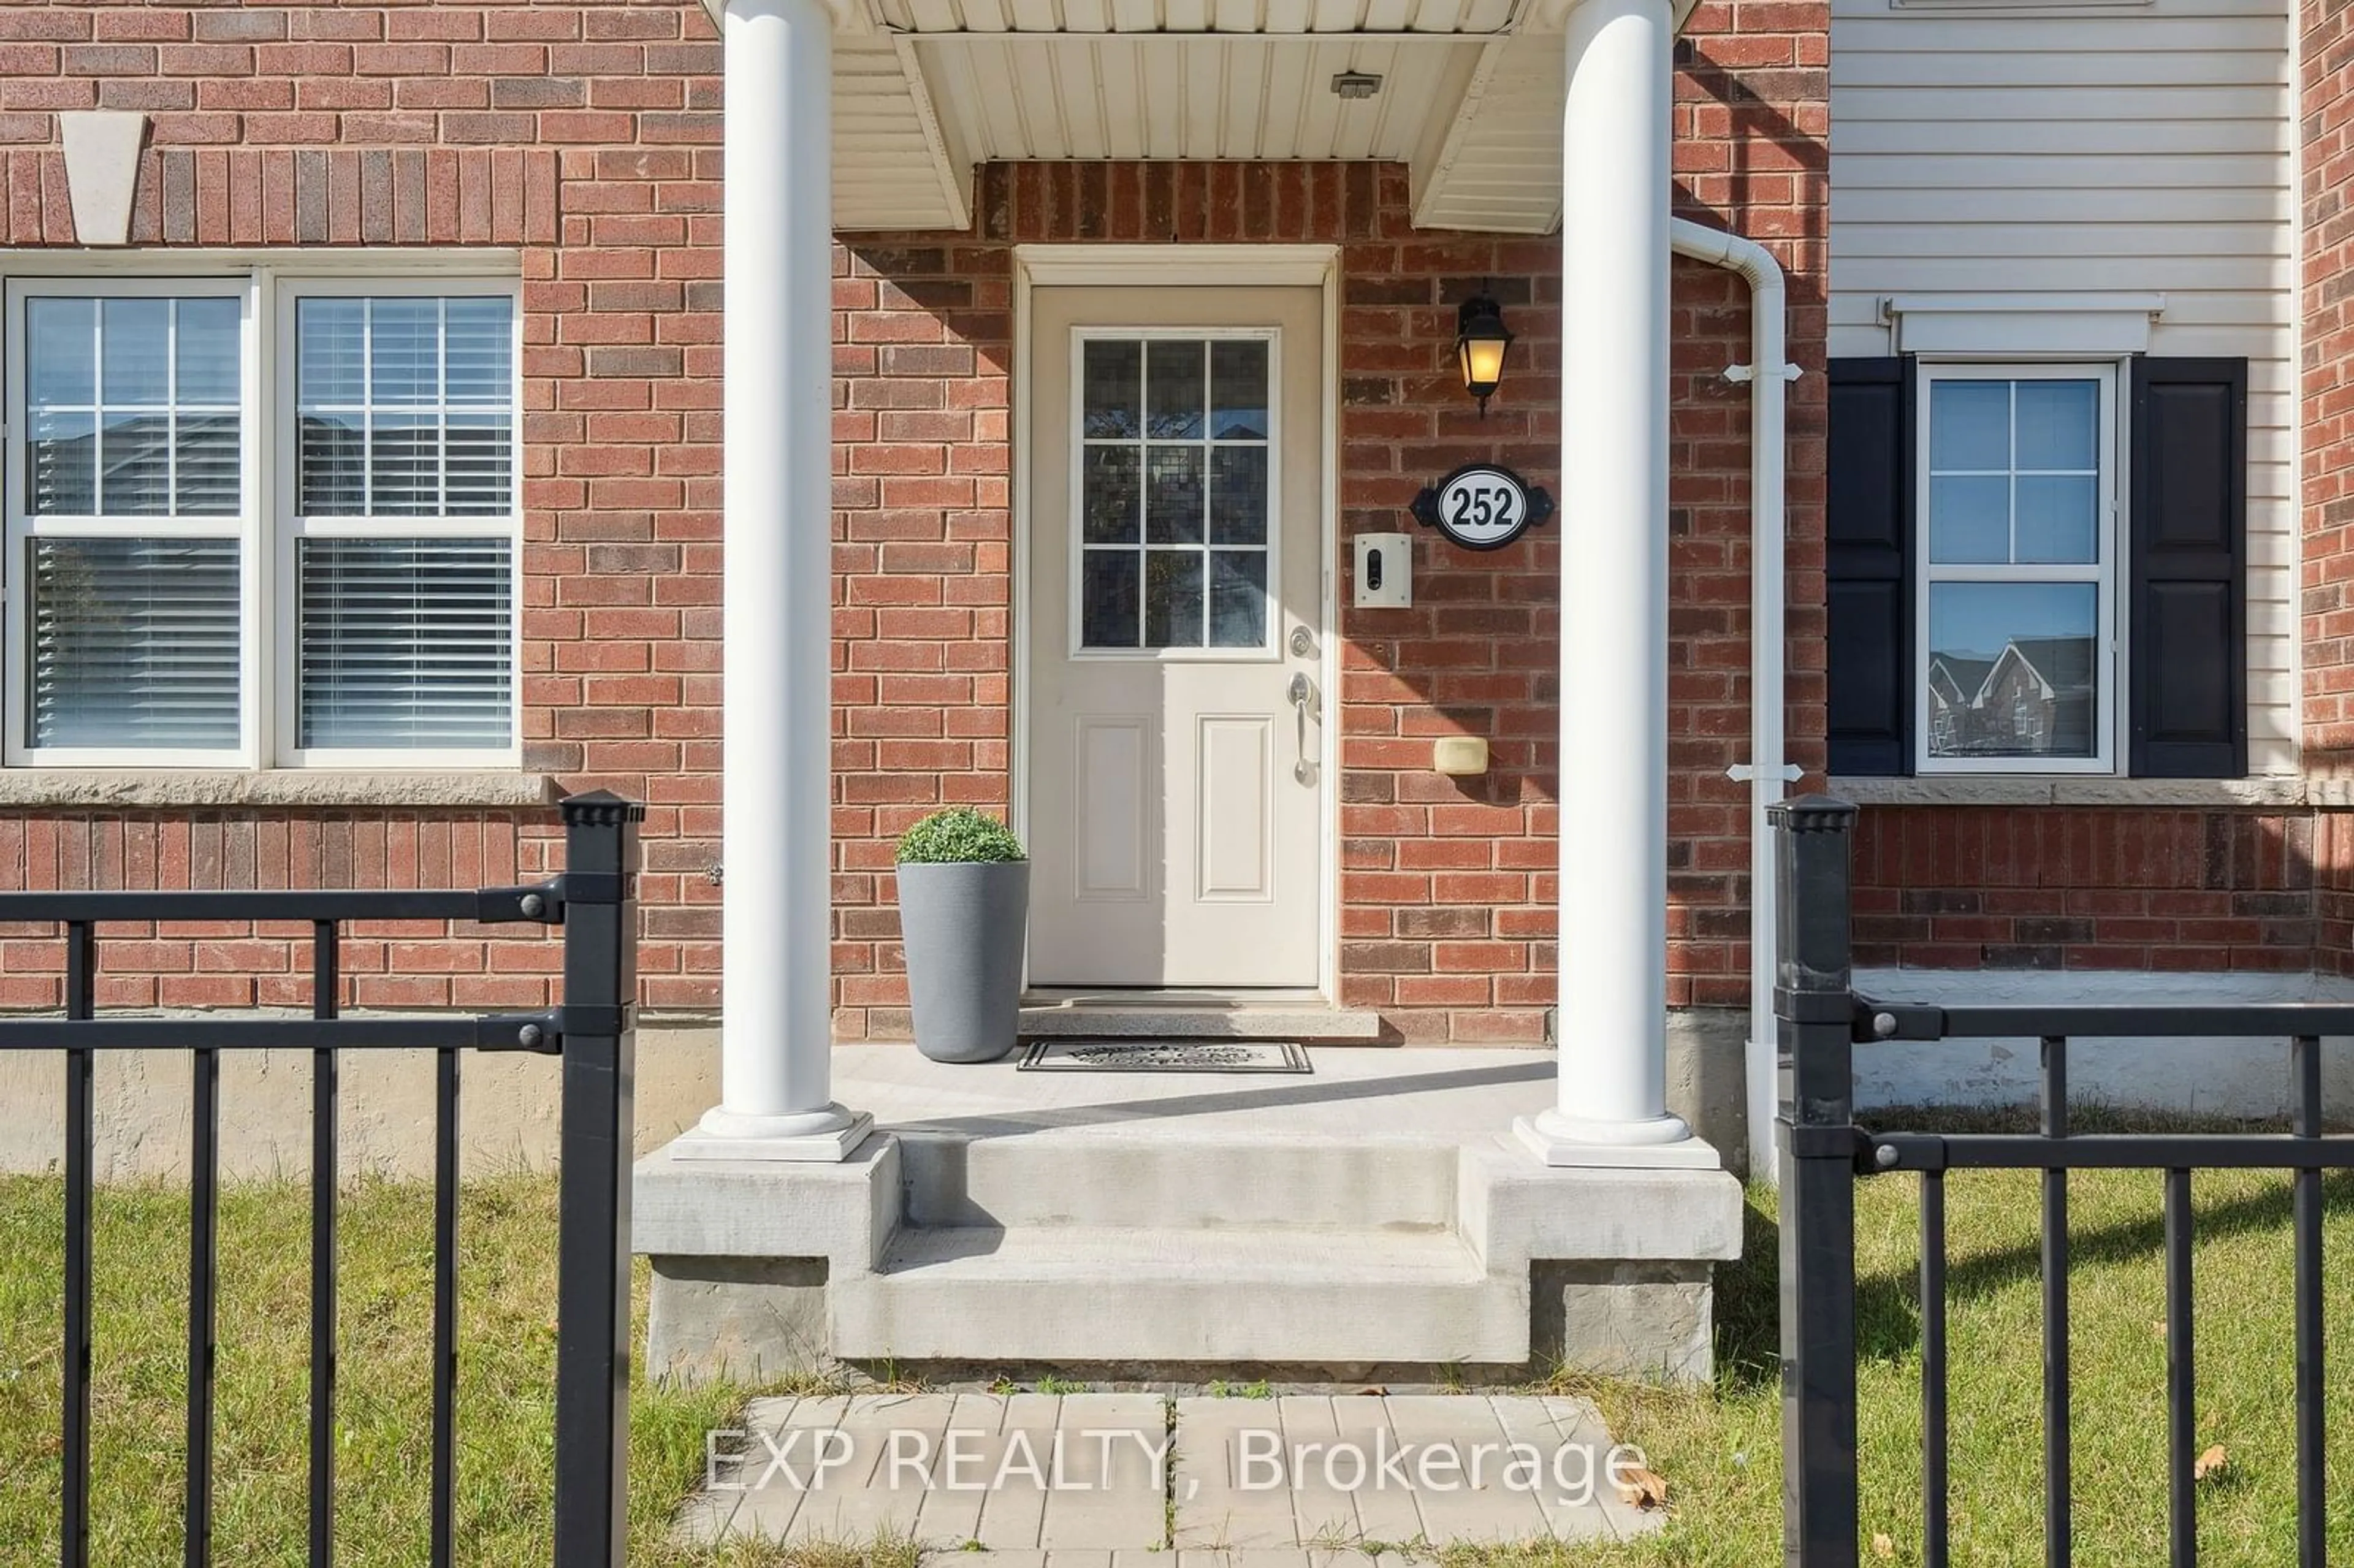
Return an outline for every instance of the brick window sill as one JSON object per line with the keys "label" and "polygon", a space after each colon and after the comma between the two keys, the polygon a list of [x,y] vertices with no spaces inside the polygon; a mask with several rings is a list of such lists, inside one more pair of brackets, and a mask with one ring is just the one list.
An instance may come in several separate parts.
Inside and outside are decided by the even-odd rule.
{"label": "brick window sill", "polygon": [[1947,776],[1906,778],[1833,778],[1826,785],[1827,793],[1860,805],[1991,806],[2127,806],[2200,808],[2354,809],[2354,779],[2285,775],[2229,779],[2152,779],[2045,776]]}
{"label": "brick window sill", "polygon": [[546,774],[499,770],[442,770],[345,772],[297,769],[234,770],[0,768],[0,810],[233,808],[261,807],[300,809],[364,808],[449,809],[525,808],[547,805],[558,798],[554,779]]}

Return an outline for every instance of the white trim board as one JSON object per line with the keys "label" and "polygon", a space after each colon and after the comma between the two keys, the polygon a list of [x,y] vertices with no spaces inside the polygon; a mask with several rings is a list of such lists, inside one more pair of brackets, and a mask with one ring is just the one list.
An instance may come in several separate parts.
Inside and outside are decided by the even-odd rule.
{"label": "white trim board", "polygon": [[[1892,353],[1988,356],[2016,361],[2023,357],[2070,356],[2113,357],[2146,353],[2153,323],[2166,309],[2164,294],[2011,294],[1893,295],[1881,301],[1881,316],[1890,326]],[[2032,345],[2024,356],[2020,345]]]}
{"label": "white trim board", "polygon": [[1031,553],[1029,518],[1033,440],[1029,391],[1032,376],[1032,291],[1038,287],[1315,287],[1323,298],[1320,546],[1321,591],[1319,685],[1327,699],[1319,766],[1327,787],[1321,791],[1320,990],[1326,998],[1338,997],[1340,938],[1339,770],[1341,715],[1338,689],[1336,553],[1338,549],[1340,247],[1336,245],[1231,245],[1030,244],[1013,249],[1010,522],[1011,535],[1008,630],[1010,662],[1008,819],[1017,837],[1029,834],[1028,790],[1032,759],[1026,716],[1032,699],[1026,622]]}
{"label": "white trim board", "polygon": [[1125,287],[1332,287],[1337,279],[1341,248],[1329,244],[1193,244],[1163,245],[1032,244],[1013,248],[1017,296],[1027,288],[1049,286]]}

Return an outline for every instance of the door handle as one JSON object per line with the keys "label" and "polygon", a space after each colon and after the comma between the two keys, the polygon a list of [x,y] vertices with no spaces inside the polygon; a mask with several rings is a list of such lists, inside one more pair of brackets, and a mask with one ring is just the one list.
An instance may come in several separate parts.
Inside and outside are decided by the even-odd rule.
{"label": "door handle", "polygon": [[1312,786],[1317,779],[1317,765],[1311,755],[1308,730],[1310,719],[1317,709],[1317,694],[1315,685],[1305,673],[1294,672],[1287,694],[1287,699],[1295,708],[1295,726],[1298,750],[1293,773],[1296,782]]}

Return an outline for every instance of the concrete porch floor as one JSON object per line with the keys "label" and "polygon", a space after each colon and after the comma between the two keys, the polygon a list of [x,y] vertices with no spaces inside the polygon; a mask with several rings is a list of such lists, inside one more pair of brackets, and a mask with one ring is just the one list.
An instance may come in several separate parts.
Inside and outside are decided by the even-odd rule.
{"label": "concrete porch floor", "polygon": [[650,1364],[678,1375],[770,1375],[850,1361],[962,1372],[1016,1368],[1181,1379],[1270,1372],[1299,1377],[1513,1375],[1564,1361],[1599,1372],[1676,1380],[1705,1378],[1711,1366],[1710,1266],[1739,1251],[1740,1189],[1723,1171],[1543,1167],[1510,1135],[1513,1118],[1548,1105],[1555,1077],[1552,1053],[1488,1049],[1310,1047],[1312,1075],[1017,1072],[1014,1063],[944,1066],[905,1046],[840,1046],[834,1052],[835,1097],[875,1117],[876,1133],[841,1165],[678,1159],[666,1146],[638,1164],[635,1247],[654,1260]]}

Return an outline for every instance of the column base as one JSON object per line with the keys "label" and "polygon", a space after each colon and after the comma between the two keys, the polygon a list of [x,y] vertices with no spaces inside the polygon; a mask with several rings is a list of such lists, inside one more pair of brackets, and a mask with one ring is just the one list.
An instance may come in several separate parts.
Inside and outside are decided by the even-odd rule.
{"label": "column base", "polygon": [[874,1129],[872,1115],[849,1111],[835,1103],[820,1111],[779,1116],[746,1115],[716,1107],[706,1113],[697,1127],[680,1135],[670,1147],[674,1159],[822,1162],[839,1162],[847,1159]]}
{"label": "column base", "polygon": [[1564,1117],[1556,1110],[1514,1119],[1514,1134],[1546,1166],[1631,1169],[1721,1169],[1722,1158],[1713,1145],[1692,1135],[1682,1119],[1670,1115],[1639,1121],[1604,1121]]}

